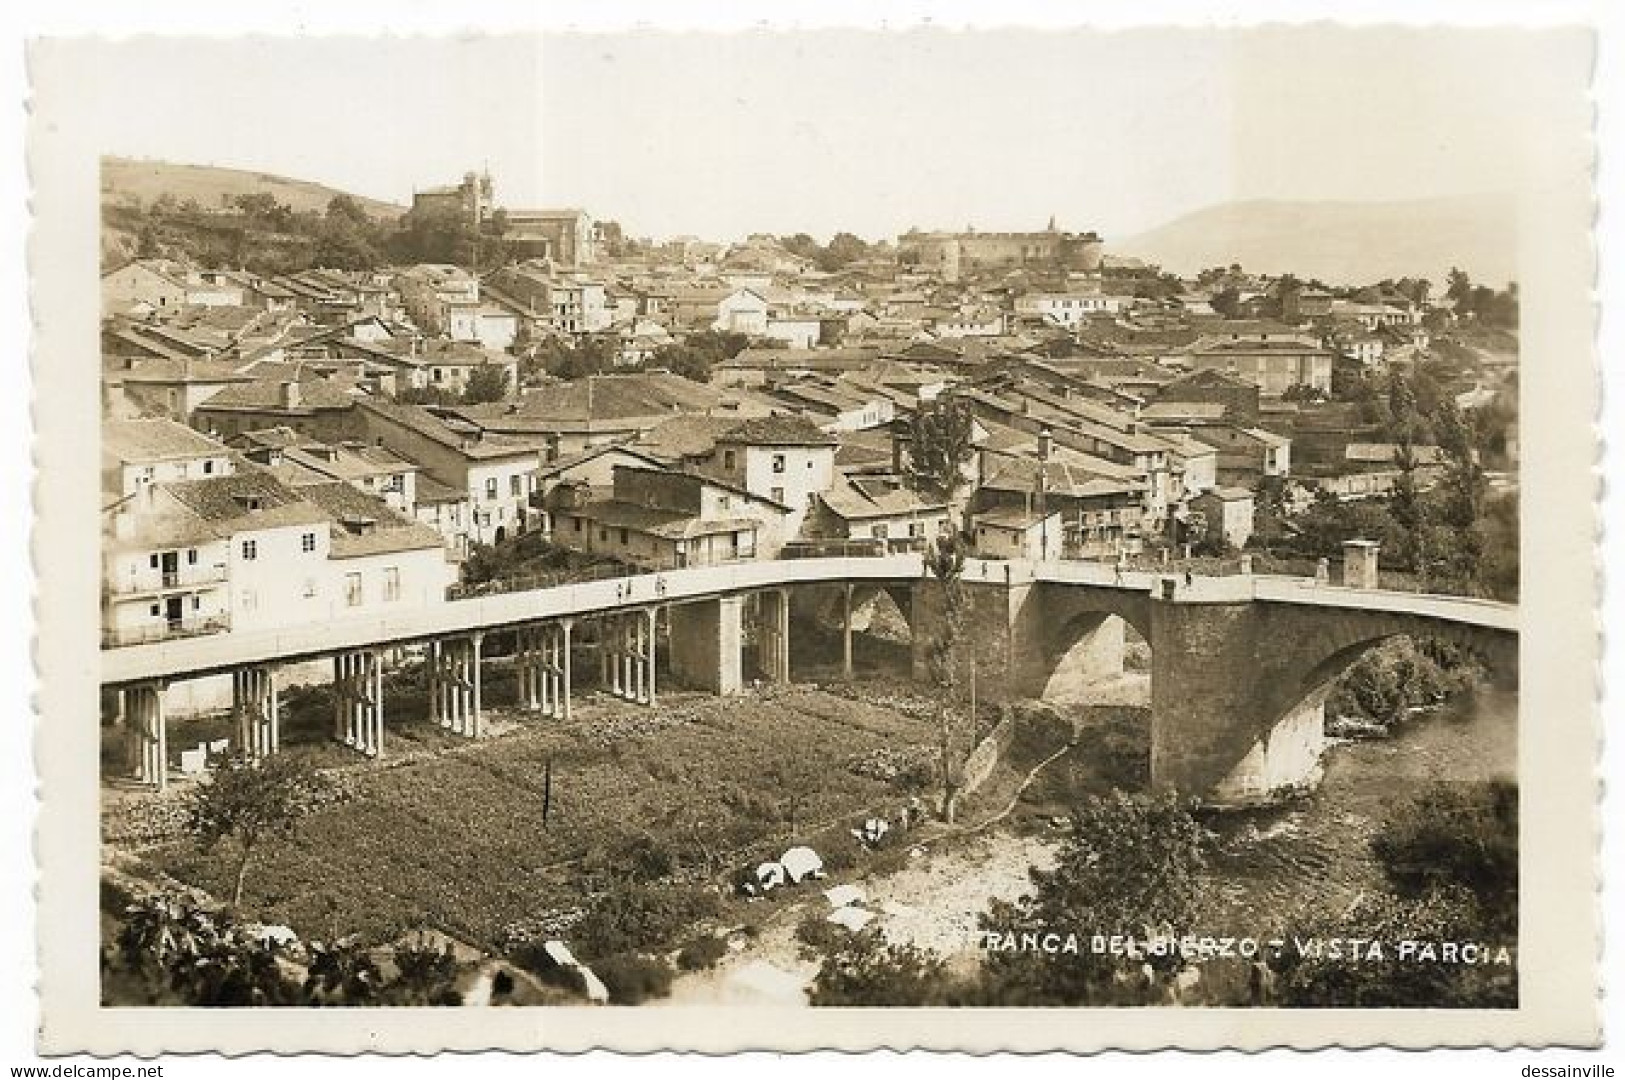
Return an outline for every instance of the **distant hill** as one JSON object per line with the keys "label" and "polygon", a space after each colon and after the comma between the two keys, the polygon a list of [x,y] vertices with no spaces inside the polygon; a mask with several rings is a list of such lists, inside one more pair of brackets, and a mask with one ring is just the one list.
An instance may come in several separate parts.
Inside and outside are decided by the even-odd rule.
{"label": "distant hill", "polygon": [[[335,194],[351,194],[317,183],[239,169],[111,157],[102,158],[101,192],[104,200],[114,202],[136,199],[145,205],[166,192],[181,202],[191,198],[207,210],[220,207],[224,196],[267,192],[296,211],[324,210]],[[406,211],[401,206],[352,194],[367,213],[380,218],[395,218]]]}
{"label": "distant hill", "polygon": [[1305,202],[1262,200],[1225,204],[1193,212],[1151,231],[1107,245],[1111,253],[1150,260],[1177,274],[1193,274],[1204,268],[1239,263],[1248,271],[1321,279],[1329,284],[1358,284],[1418,275],[1441,285],[1452,265],[1465,269],[1475,281],[1499,287],[1516,278],[1517,238],[1514,201],[1509,197],[1486,195],[1397,202]]}

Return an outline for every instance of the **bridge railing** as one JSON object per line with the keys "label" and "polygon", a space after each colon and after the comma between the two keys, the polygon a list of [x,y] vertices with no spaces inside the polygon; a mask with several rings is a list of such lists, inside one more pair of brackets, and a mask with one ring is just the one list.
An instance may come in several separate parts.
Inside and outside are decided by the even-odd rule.
{"label": "bridge railing", "polygon": [[222,634],[230,631],[230,620],[225,615],[153,625],[128,627],[104,627],[101,634],[101,648],[114,649],[146,644],[152,644],[206,635]]}
{"label": "bridge railing", "polygon": [[674,570],[624,573],[607,580],[582,581],[521,593],[499,593],[382,616],[364,616],[311,624],[154,643],[141,647],[104,650],[102,656],[103,682],[114,685],[179,675],[191,677],[246,664],[318,657],[357,648],[408,643],[515,626],[560,617],[605,614],[671,602],[692,601],[758,590],[842,580],[910,580],[924,575],[923,559],[917,553],[879,557],[743,561]]}

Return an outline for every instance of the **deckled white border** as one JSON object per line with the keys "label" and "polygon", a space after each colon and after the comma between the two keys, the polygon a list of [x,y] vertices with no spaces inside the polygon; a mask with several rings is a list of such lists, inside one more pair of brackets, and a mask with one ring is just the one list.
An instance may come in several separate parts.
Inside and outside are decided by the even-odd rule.
{"label": "deckled white border", "polygon": [[[1261,1011],[1198,1014],[1194,1011],[1177,1014],[1178,1025],[1208,1045],[1241,1044],[1258,1045],[1260,1041],[1270,1041],[1265,1029],[1276,1019],[1269,1013]],[[998,1027],[991,1034],[992,1042],[977,1040],[979,1046],[1060,1045],[1047,1036],[1045,1029],[1053,1027],[1053,1019],[1040,1013],[1022,1011],[1003,1014],[984,1014]],[[1389,1012],[1381,1016],[1383,1032],[1378,1033],[1369,1028],[1362,1030],[1360,1019],[1339,1014],[1317,1013],[1317,1032],[1309,1038],[1288,1040],[1298,1045],[1319,1045],[1329,1041],[1367,1042],[1372,1041],[1394,1043],[1405,1041],[1392,1035],[1392,1022],[1397,1014]],[[365,1023],[381,1033],[408,1023],[422,1029],[422,1017],[407,1018],[398,1012],[389,1011],[379,1014],[332,1014],[318,1019],[320,1023],[329,1028],[338,1027],[341,1038],[353,1039],[353,1034],[346,1037],[344,1031],[353,1032],[357,1023]],[[824,1013],[797,1012],[794,1017],[797,1028],[808,1035],[803,1045],[837,1045],[843,1034],[837,1031],[825,1031],[828,1024],[840,1025],[845,1018]],[[1581,456],[1568,458],[1564,467],[1553,470],[1546,484],[1533,468],[1533,462],[1526,466],[1526,482],[1529,489],[1550,492],[1558,490],[1566,478],[1571,487],[1575,479],[1585,481],[1584,447],[1580,446]],[[882,1017],[885,1033],[877,1040],[872,1037],[864,1041],[869,1045],[906,1045],[917,1040],[910,1033],[921,1029],[915,1027],[915,1014],[889,1010]],[[624,1037],[615,1040],[616,1044],[631,1049],[637,1046],[670,1045],[656,1032],[651,1031],[651,1020],[655,1014],[649,1010],[613,1014],[632,1024],[636,1031],[622,1035],[638,1039],[637,1043],[627,1042]],[[521,1042],[508,1044],[504,1038],[494,1035],[491,1023],[482,1023],[479,1034],[465,1045],[476,1047],[499,1045],[533,1045],[539,1026],[532,1020],[512,1026],[512,1035]],[[1568,550],[1561,556],[1553,559],[1554,568],[1588,565],[1589,538],[1583,535],[1584,530],[1572,529],[1572,517],[1570,535],[1566,537],[1554,536],[1553,540],[1566,545]],[[52,392],[50,381],[42,380],[38,408],[40,429],[48,434],[54,431],[53,424],[58,410],[68,408],[64,403],[67,396]],[[1424,1045],[1451,1041],[1452,1026],[1457,1022],[1472,1020],[1472,1015],[1454,1014],[1432,1014],[1425,1022]],[[1574,436],[1584,438],[1592,413],[1588,407],[1582,416],[1568,415],[1561,424],[1554,425],[1559,437],[1568,436],[1569,450],[1574,449]],[[79,599],[72,583],[59,583],[47,578],[52,612]],[[60,490],[53,491],[49,487],[41,492],[41,506],[46,528],[53,522],[50,498],[61,498],[68,490],[80,490],[80,480],[64,482]],[[1112,1032],[1110,1044],[1127,1045],[1130,1039],[1122,1037],[1123,1029],[1134,1025],[1125,1023],[1122,1012],[1112,1012],[1104,1019]],[[42,218],[49,218],[48,205],[63,197],[69,189],[67,185],[53,183],[48,191],[41,190],[39,199]],[[962,1045],[969,1045],[962,1039],[968,1029],[979,1024],[968,1023],[966,1012],[951,1013],[948,1031]],[[1153,1037],[1154,1042],[1165,1041],[1160,1033],[1165,1032],[1176,1018],[1173,1014],[1159,1013],[1146,1017],[1154,1022],[1157,1032]],[[729,1045],[738,1045],[739,1015],[738,1010],[728,1010],[724,1019],[732,1026],[724,1033]],[[1526,658],[1524,693],[1526,716],[1530,712],[1528,703],[1535,691],[1530,681],[1535,674],[1532,659]],[[164,1011],[167,1015],[159,1018],[150,1013],[141,1017],[141,1025],[152,1031],[154,1020],[166,1027],[177,1014],[173,1011]],[[50,669],[51,682],[45,701],[48,715],[52,715],[51,694],[59,684],[57,680],[73,677],[63,675],[61,669]],[[1531,599],[1525,599],[1525,614],[1531,623],[1535,621],[1537,605],[1532,596],[1541,583],[1531,578],[1530,583]],[[285,1033],[289,1031],[285,1013],[280,1011],[274,1016],[263,1017],[276,1031]],[[1583,297],[1587,291],[1586,270],[1582,267],[1581,278],[1577,284],[1571,280],[1568,289],[1573,296]],[[1510,1040],[1515,1037],[1516,1024],[1506,1024],[1500,1016],[1493,1030]],[[1526,330],[1526,355],[1534,355],[1539,341],[1535,335],[1539,332],[1531,325]],[[1509,5],[1480,5],[1478,9],[1482,13],[1487,6],[1490,18],[1506,18]],[[1070,1021],[1069,1028],[1086,1030],[1096,1025],[1081,1023],[1082,1017],[1077,1011],[1068,1011],[1064,1015]],[[1533,306],[1537,302],[1532,288],[1534,271],[1528,268],[1521,276],[1525,279],[1526,297]],[[557,1022],[548,1023],[548,1043],[555,1045],[565,1045],[553,1036],[565,1018],[559,1017]],[[213,1032],[218,1032],[222,1013],[212,1012],[204,1015]],[[79,461],[86,466],[95,459],[94,454],[86,453],[82,439],[79,443]],[[1008,8],[1000,8],[999,22],[1003,24],[1028,21],[1011,17]],[[1583,327],[1588,338],[1590,321],[1589,313],[1582,310],[1575,322]],[[1577,610],[1571,606],[1565,611],[1568,623],[1590,623],[1585,618],[1576,619]],[[1134,12],[1136,19],[1143,19],[1146,9],[1157,10],[1161,5],[1137,5]],[[1532,457],[1537,439],[1534,432],[1524,435]],[[1559,821],[1575,821],[1570,806],[1566,812],[1553,817]],[[52,922],[59,920],[63,905],[51,904]],[[1287,1014],[1301,1029],[1304,1013],[1295,1012]],[[95,478],[91,473],[82,490],[95,491]],[[48,729],[42,733],[42,743],[51,744],[54,732]],[[90,581],[88,591],[91,602],[90,611],[94,612],[94,581]],[[750,1010],[766,1024],[773,1018],[759,1010]],[[684,1016],[680,1022],[691,1031],[695,1026],[694,1019]],[[410,1044],[389,1039],[389,1046],[405,1050]],[[1582,389],[1568,382],[1562,389],[1570,394]],[[99,1022],[102,1031],[108,1032],[107,1014],[103,1014]],[[1570,405],[1584,405],[1585,394],[1580,393],[1578,401],[1570,398]],[[1107,21],[1114,25],[1123,21],[1103,12]],[[92,175],[88,192],[94,205],[94,179]],[[1582,818],[1590,817],[1590,806],[1588,801],[1583,807]],[[572,1016],[571,1021],[573,1032],[584,1032]],[[94,781],[92,776],[89,805],[94,805]],[[1547,589],[1541,589],[1542,595],[1556,600],[1556,595]],[[51,552],[59,552],[62,548],[54,542],[49,545]],[[54,349],[57,338],[47,338],[46,345]],[[1579,343],[1582,354],[1589,346],[1588,339]],[[344,1041],[344,1048],[358,1048],[354,1041]],[[1570,678],[1568,687],[1554,687],[1554,690],[1572,689],[1574,680]],[[777,1024],[763,1030],[783,1030],[784,1024]],[[217,1039],[209,1039],[203,1045],[221,1045]],[[1532,411],[1537,403],[1527,399],[1526,407]],[[1294,5],[1293,10],[1299,14],[1303,11],[1303,5]],[[747,1045],[766,1045],[746,1038]],[[596,25],[602,25],[601,20],[583,19]],[[1100,1045],[1099,1039],[1088,1039],[1091,1045]],[[1409,4],[1408,9],[1414,16],[1417,7]],[[95,341],[91,339],[89,353],[93,354]],[[53,785],[53,801],[60,789]],[[46,847],[46,861],[50,862],[50,849]],[[1564,351],[1572,354],[1572,341]],[[1568,926],[1578,925],[1572,920],[1564,920]],[[604,9],[600,8],[592,14],[601,16]],[[1530,782],[1526,777],[1526,801]],[[608,1018],[610,1014],[600,1013],[594,1016]],[[48,448],[49,443],[42,441],[42,450]],[[47,566],[43,571],[48,576],[51,570]],[[237,1014],[230,1014],[235,1025]],[[1526,388],[1526,396],[1532,399],[1532,395]],[[94,626],[93,618],[85,625]],[[1527,739],[1524,746],[1529,749],[1530,745]],[[248,1018],[252,1024],[258,1018]],[[938,21],[953,22],[952,18]],[[804,20],[804,23],[823,20]],[[42,277],[42,288],[47,280]],[[1457,9],[1451,8],[1452,17]],[[53,810],[58,803],[52,801]],[[53,368],[52,373],[62,369]],[[587,1035],[589,1043],[593,1036]],[[1582,708],[1589,707],[1589,701]]]}

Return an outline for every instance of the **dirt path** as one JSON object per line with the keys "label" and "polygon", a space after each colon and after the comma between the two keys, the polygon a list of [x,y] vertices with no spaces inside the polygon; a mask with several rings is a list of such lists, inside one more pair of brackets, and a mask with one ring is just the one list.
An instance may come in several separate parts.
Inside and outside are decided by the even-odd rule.
{"label": "dirt path", "polygon": [[819,963],[801,957],[795,926],[810,913],[826,914],[832,909],[822,891],[846,883],[858,884],[868,894],[864,907],[878,915],[873,925],[890,941],[925,948],[953,961],[971,962],[978,948],[977,919],[992,899],[1014,900],[1028,890],[1030,869],[1053,866],[1056,840],[1045,837],[1016,837],[997,830],[941,839],[899,871],[876,877],[831,878],[798,895],[794,901],[761,901],[773,905],[770,920],[763,920],[760,935],[729,955],[713,970],[679,975],[665,1004],[745,1004],[804,1005]]}

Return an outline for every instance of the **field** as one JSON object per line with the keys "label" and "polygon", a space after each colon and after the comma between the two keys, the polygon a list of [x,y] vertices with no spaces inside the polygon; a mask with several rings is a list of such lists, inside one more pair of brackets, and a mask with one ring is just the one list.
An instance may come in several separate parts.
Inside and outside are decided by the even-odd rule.
{"label": "field", "polygon": [[[492,709],[493,737],[474,743],[455,743],[423,721],[392,723],[385,761],[367,763],[332,745],[313,742],[289,748],[335,770],[352,797],[306,818],[296,837],[258,856],[243,902],[256,916],[320,938],[352,933],[380,942],[417,927],[433,927],[480,947],[492,946],[505,926],[583,906],[616,852],[651,842],[676,852],[690,877],[723,876],[728,869],[775,857],[794,839],[812,838],[832,867],[855,844],[843,830],[871,810],[895,815],[907,798],[894,784],[849,769],[854,759],[930,743],[930,724],[923,709],[897,710],[812,689],[789,689],[727,700],[696,694],[668,695],[655,710],[584,696],[570,724]],[[229,894],[230,859],[202,853],[188,840],[172,839],[134,850],[137,875],[157,872],[220,896]],[[551,797],[545,797],[547,763],[552,762]]]}

